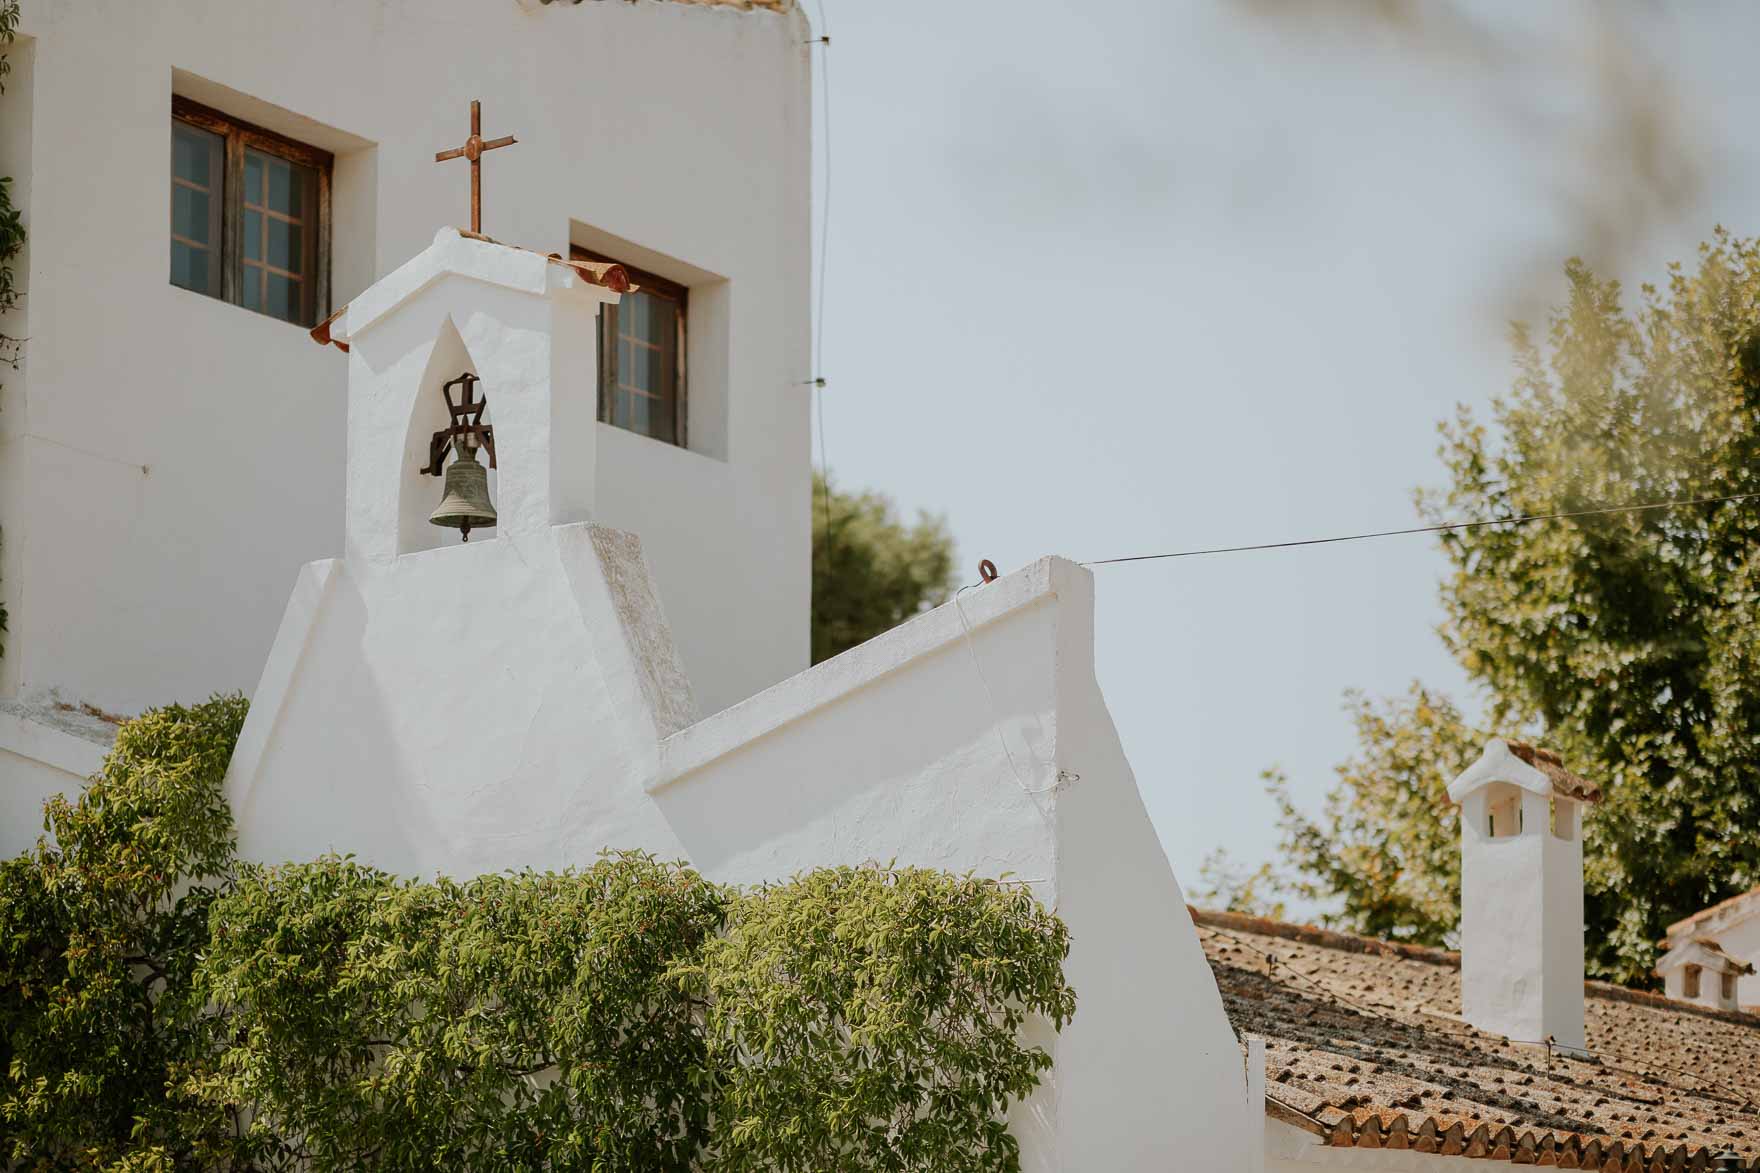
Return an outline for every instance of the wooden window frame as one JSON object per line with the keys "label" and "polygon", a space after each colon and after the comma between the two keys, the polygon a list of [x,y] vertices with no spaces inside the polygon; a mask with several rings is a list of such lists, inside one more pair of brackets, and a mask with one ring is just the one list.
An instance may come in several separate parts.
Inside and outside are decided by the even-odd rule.
{"label": "wooden window frame", "polygon": [[1689,999],[1696,999],[1701,996],[1702,982],[1702,967],[1695,964],[1689,964],[1684,968],[1683,979],[1683,997]]}
{"label": "wooden window frame", "polygon": [[[622,265],[638,291],[666,298],[676,304],[676,356],[674,378],[673,436],[669,439],[633,432],[681,448],[688,448],[688,335],[689,287],[607,255],[571,244],[570,259]],[[612,391],[616,384],[617,305],[602,306],[598,342],[598,392],[597,413],[600,423],[613,424]]]}
{"label": "wooden window frame", "polygon": [[[331,191],[334,154],[238,119],[184,97],[172,95],[172,119],[223,136],[220,232],[221,300],[243,308],[243,227],[245,152],[250,149],[314,169],[317,175],[316,207],[313,219],[314,231],[306,234],[305,251],[311,266],[311,280],[300,282],[305,289],[304,321],[289,323],[307,328],[322,320],[330,311],[331,249]],[[264,310],[254,310],[277,321],[286,321]]]}

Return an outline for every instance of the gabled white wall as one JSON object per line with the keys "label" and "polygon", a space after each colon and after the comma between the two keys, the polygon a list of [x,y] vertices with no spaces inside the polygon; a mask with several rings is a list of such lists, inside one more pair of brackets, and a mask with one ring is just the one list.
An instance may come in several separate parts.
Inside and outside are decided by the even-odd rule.
{"label": "gabled white wall", "polygon": [[1030,1170],[1246,1169],[1249,1145],[1241,1054],[1179,889],[1148,819],[1092,671],[1093,576],[1070,562],[1048,559],[964,596],[970,642],[951,603],[665,740],[653,798],[692,861],[714,878],[738,882],[774,879],[807,867],[875,859],[1022,878],[1070,924],[1073,944],[1066,971],[1079,997],[1076,1020],[1051,1044],[1056,1065],[1043,1089],[1012,1118]]}
{"label": "gabled white wall", "polygon": [[[18,191],[28,188],[28,369],[5,373],[0,508],[6,541],[0,588],[13,612],[0,696],[60,693],[119,713],[255,685],[297,568],[342,553],[345,357],[313,345],[299,328],[168,285],[170,99],[174,89],[338,152],[334,220],[336,305],[468,216],[466,164],[434,164],[433,152],[463,142],[470,98],[482,99],[487,134],[515,133],[521,142],[484,159],[485,229],[499,239],[566,253],[573,225],[586,224],[712,275],[727,320],[694,393],[725,420],[715,452],[684,451],[623,432],[603,445],[599,520],[641,534],[704,704],[717,709],[806,666],[809,579],[808,364],[810,73],[803,16],[665,2],[517,5],[510,0],[157,0],[149,5],[30,0],[0,116],[0,143]],[[29,110],[23,133],[4,129]]]}

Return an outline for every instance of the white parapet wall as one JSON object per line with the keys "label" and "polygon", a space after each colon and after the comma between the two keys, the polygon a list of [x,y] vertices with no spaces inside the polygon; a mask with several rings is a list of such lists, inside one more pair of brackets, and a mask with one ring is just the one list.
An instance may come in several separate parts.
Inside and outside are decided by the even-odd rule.
{"label": "white parapet wall", "polygon": [[[359,578],[335,563],[309,567],[296,592],[228,778],[246,855],[271,862],[338,849],[401,872],[467,874],[512,866],[586,864],[604,848],[639,848],[689,861],[716,881],[755,884],[819,866],[889,861],[1020,880],[1069,924],[1073,939],[1066,972],[1079,997],[1076,1017],[1060,1036],[1037,1032],[1056,1060],[1041,1090],[1011,1118],[1030,1170],[1245,1170],[1254,1138],[1240,1053],[1176,881],[1145,811],[1092,671],[1092,575],[1061,559],[1043,559],[694,725],[668,629],[634,536],[581,524],[526,538],[419,552]],[[427,639],[431,610],[457,616],[443,638]]]}
{"label": "white parapet wall", "polygon": [[1093,576],[1070,562],[1048,557],[666,739],[651,794],[693,863],[715,879],[749,884],[819,865],[883,860],[1021,879],[1070,925],[1073,945],[1066,971],[1079,997],[1075,1021],[1051,1044],[1056,1066],[1041,1091],[1013,1116],[1029,1170],[1245,1170],[1251,1145],[1241,1055],[1176,881],[1146,812],[1093,673]]}
{"label": "white parapet wall", "polygon": [[43,830],[43,803],[53,795],[76,792],[99,768],[115,737],[115,723],[72,706],[49,701],[34,705],[0,700],[0,859],[11,857],[29,848]]}

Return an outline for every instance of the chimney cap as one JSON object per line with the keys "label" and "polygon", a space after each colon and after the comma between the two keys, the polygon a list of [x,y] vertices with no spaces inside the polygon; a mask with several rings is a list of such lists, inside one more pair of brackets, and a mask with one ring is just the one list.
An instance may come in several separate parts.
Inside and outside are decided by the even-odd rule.
{"label": "chimney cap", "polygon": [[1599,786],[1566,769],[1558,755],[1550,750],[1512,739],[1494,738],[1488,741],[1480,758],[1448,786],[1448,798],[1457,804],[1473,791],[1492,782],[1505,782],[1548,797],[1558,797],[1585,803],[1599,803],[1603,797]]}

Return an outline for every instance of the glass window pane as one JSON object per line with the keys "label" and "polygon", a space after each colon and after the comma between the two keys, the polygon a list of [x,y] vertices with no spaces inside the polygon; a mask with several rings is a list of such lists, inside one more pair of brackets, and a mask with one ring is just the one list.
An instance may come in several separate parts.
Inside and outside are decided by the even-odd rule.
{"label": "glass window pane", "polygon": [[261,213],[254,211],[245,211],[243,218],[242,238],[243,256],[248,260],[262,260],[263,217]]}
{"label": "glass window pane", "polygon": [[245,157],[245,174],[244,199],[247,204],[263,205],[263,198],[265,157],[253,151],[247,151]]}
{"label": "glass window pane", "polygon": [[287,221],[271,218],[268,224],[268,248],[267,257],[269,264],[296,273],[302,272],[302,232],[300,226]]}
{"label": "glass window pane", "polygon": [[649,331],[648,340],[657,343],[669,350],[676,344],[676,303],[664,298],[653,297],[645,299],[649,302],[648,323]]}
{"label": "glass window pane", "polygon": [[657,394],[665,390],[662,378],[662,354],[658,348],[642,347],[640,351],[641,385],[644,389]]}
{"label": "glass window pane", "polygon": [[272,159],[268,161],[269,199],[268,206],[273,209],[291,214],[297,211],[293,194],[292,171],[290,164],[280,159]]}
{"label": "glass window pane", "polygon": [[211,255],[208,251],[191,247],[175,240],[172,244],[171,269],[171,281],[174,285],[204,293],[212,292],[211,284],[212,280]]}
{"label": "glass window pane", "polygon": [[211,244],[210,229],[211,195],[207,192],[180,185],[174,185],[172,191],[172,230],[174,235],[181,236],[201,244]]}
{"label": "glass window pane", "polygon": [[267,313],[287,321],[296,321],[300,315],[301,281],[271,273],[267,277]]}
{"label": "glass window pane", "polygon": [[261,287],[263,271],[258,267],[245,266],[242,276],[242,303],[246,308],[258,310],[263,309]]}
{"label": "glass window pane", "polygon": [[173,121],[173,176],[206,188],[218,187],[222,141],[221,136],[181,122]]}
{"label": "glass window pane", "polygon": [[[310,201],[315,197],[315,169],[259,152],[246,150],[247,179],[247,202],[257,203],[295,219],[305,219]],[[258,178],[253,188],[250,177],[254,164]],[[262,189],[266,180],[266,194]]]}
{"label": "glass window pane", "polygon": [[216,254],[219,242],[219,204],[223,162],[223,137],[173,119],[172,125],[171,160],[170,234],[173,238],[170,259],[170,282],[179,286],[215,296],[219,294],[219,268]]}
{"label": "glass window pane", "polygon": [[650,435],[650,407],[652,400],[646,396],[636,394],[631,397],[632,413],[630,427],[634,430],[645,435]]}

